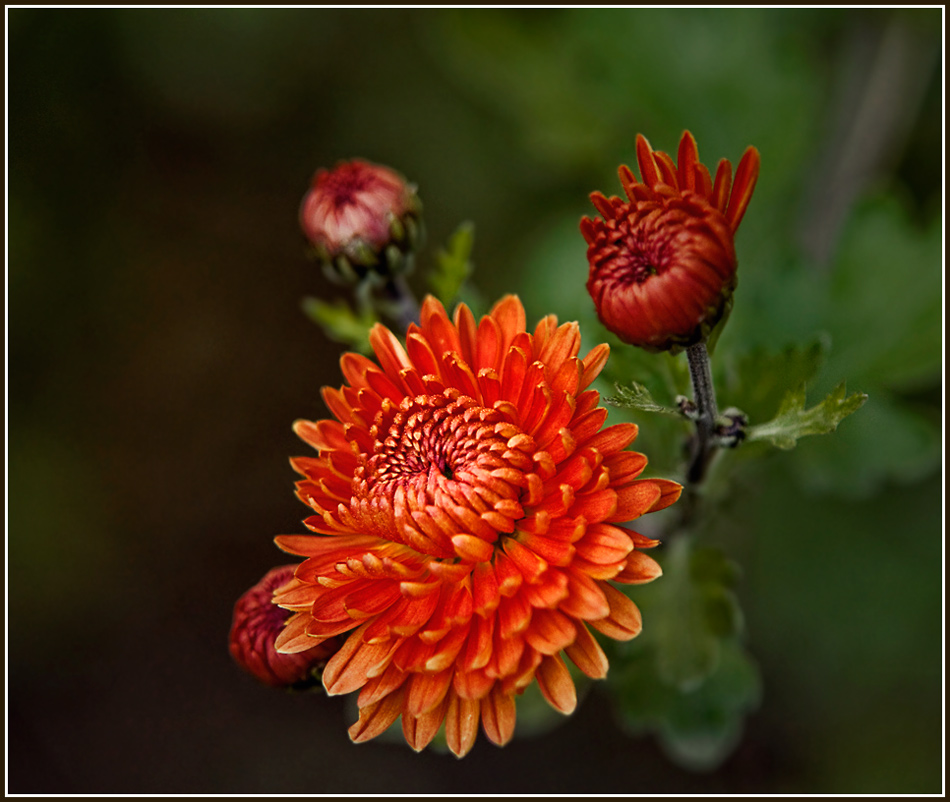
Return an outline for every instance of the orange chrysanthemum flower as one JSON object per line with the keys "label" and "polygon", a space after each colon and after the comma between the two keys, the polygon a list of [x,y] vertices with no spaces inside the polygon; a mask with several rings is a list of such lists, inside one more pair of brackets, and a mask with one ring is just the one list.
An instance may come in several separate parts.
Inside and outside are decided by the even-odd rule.
{"label": "orange chrysanthemum flower", "polygon": [[317,512],[305,524],[323,536],[281,536],[276,543],[287,552],[306,557],[292,581],[275,595],[275,602],[295,613],[277,640],[278,650],[289,654],[348,632],[348,638],[324,669],[323,682],[330,695],[358,691],[359,719],[349,731],[358,743],[379,735],[400,716],[407,743],[419,751],[430,742],[444,721],[447,745],[459,757],[470,751],[480,722],[488,738],[501,746],[513,736],[516,698],[535,678],[549,703],[564,714],[573,711],[577,698],[562,651],[589,677],[602,678],[608,661],[588,627],[621,641],[638,635],[642,624],[637,606],[609,582],[642,583],[659,576],[660,567],[640,550],[658,542],[617,525],[675,502],[682,487],[668,480],[638,478],[648,459],[625,449],[638,434],[633,423],[602,428],[607,416],[596,391],[586,389],[605,364],[609,348],[603,344],[579,359],[580,335],[576,322],[558,326],[554,315],[543,318],[532,334],[525,330],[525,312],[517,296],[507,296],[479,323],[464,304],[450,317],[432,296],[423,303],[420,326],[410,325],[405,348],[389,330],[378,324],[369,337],[380,364],[351,352],[340,360],[348,386],[324,389],[324,399],[337,420],[297,421],[295,431],[320,454],[291,461],[305,479],[297,484],[298,496]]}
{"label": "orange chrysanthemum flower", "polygon": [[603,218],[583,218],[579,227],[588,244],[589,277],[587,285],[601,322],[625,342],[653,351],[680,349],[705,339],[728,307],[737,281],[734,236],[753,193],[761,162],[754,146],[746,150],[738,166],[733,185],[731,162],[721,159],[714,182],[699,158],[694,137],[686,130],[679,145],[677,165],[665,152],[653,151],[647,140],[638,134],[636,146],[642,184],[625,164],[618,172],[629,202],[595,192],[590,199]]}

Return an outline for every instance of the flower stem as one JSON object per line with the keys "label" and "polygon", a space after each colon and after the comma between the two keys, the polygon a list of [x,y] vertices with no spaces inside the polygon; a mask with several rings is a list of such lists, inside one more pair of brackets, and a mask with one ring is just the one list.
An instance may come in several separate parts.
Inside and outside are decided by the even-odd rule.
{"label": "flower stem", "polygon": [[690,461],[687,471],[686,478],[689,484],[701,483],[716,448],[714,437],[716,429],[718,413],[707,348],[704,340],[690,346],[686,350],[697,413],[696,424],[696,434],[693,440]]}
{"label": "flower stem", "polygon": [[398,321],[402,331],[406,331],[410,323],[420,324],[420,306],[410,287],[402,275],[395,275],[388,280],[384,288],[387,299],[393,302],[395,307],[394,316]]}

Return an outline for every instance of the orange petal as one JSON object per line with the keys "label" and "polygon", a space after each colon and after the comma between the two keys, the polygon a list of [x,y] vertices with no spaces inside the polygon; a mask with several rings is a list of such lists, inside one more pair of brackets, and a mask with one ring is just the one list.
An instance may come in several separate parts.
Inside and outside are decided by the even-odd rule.
{"label": "orange petal", "polygon": [[369,680],[368,672],[377,671],[381,663],[389,658],[390,644],[366,644],[361,640],[365,625],[349,636],[341,648],[328,662],[323,674],[323,683],[329,696],[348,693],[362,687]]}
{"label": "orange petal", "polygon": [[660,488],[660,498],[650,507],[649,512],[655,512],[661,510],[673,504],[680,498],[683,488],[679,483],[670,480],[660,479],[651,479],[650,482]]}
{"label": "orange petal", "polygon": [[638,134],[636,140],[637,161],[640,168],[642,183],[653,189],[660,182],[660,178],[654,158],[652,149],[648,141],[642,134]]}
{"label": "orange petal", "polygon": [[606,363],[609,356],[609,345],[605,344],[600,344],[590,351],[582,360],[583,371],[578,389],[582,390],[588,387],[600,373]]}
{"label": "orange petal", "polygon": [[678,173],[680,189],[685,190],[695,190],[695,184],[694,166],[699,160],[697,145],[690,131],[686,130],[683,134],[678,149]]}
{"label": "orange petal", "polygon": [[440,704],[445,696],[453,677],[454,669],[450,668],[435,674],[425,673],[416,673],[409,684],[405,704],[405,711],[412,716],[419,716],[431,710]]}
{"label": "orange petal", "polygon": [[607,675],[608,667],[608,661],[602,649],[583,623],[579,622],[576,627],[577,631],[575,641],[565,649],[566,653],[579,669],[588,676],[594,679],[602,679]]}
{"label": "orange petal", "polygon": [[458,534],[452,538],[452,544],[457,555],[463,560],[470,562],[481,562],[489,560],[494,553],[494,544],[474,535]]}
{"label": "orange petal", "polygon": [[661,502],[662,489],[656,482],[645,480],[637,480],[628,485],[615,488],[617,499],[617,503],[615,511],[603,520],[612,523],[624,522],[633,520],[647,512],[655,510],[655,505]]}
{"label": "orange petal", "polygon": [[760,156],[757,149],[750,146],[744,153],[737,168],[731,196],[725,216],[734,232],[738,228],[753,193],[758,177],[760,166]]}
{"label": "orange petal", "polygon": [[610,614],[602,619],[589,622],[594,628],[606,635],[617,640],[629,640],[638,635],[642,628],[642,620],[639,609],[625,594],[604,582],[598,583],[610,606]]}
{"label": "orange petal", "polygon": [[444,719],[448,705],[448,700],[443,700],[440,704],[425,713],[415,716],[410,715],[404,710],[402,718],[402,726],[404,737],[411,748],[417,752],[425,748],[432,740],[437,733]]}
{"label": "orange petal", "polygon": [[721,213],[725,214],[727,207],[731,187],[732,169],[731,164],[727,159],[722,159],[719,163],[716,174],[712,193],[711,202]]}
{"label": "orange petal", "polygon": [[449,748],[457,757],[462,757],[470,751],[476,740],[479,720],[480,703],[476,700],[462,698],[454,693],[450,693],[445,719],[445,729],[446,741]]}
{"label": "orange petal", "polygon": [[655,151],[654,157],[660,176],[660,182],[678,191],[679,185],[676,167],[669,155],[662,151]]}
{"label": "orange petal", "polygon": [[569,715],[575,710],[577,703],[576,689],[566,666],[559,655],[544,657],[537,669],[536,676],[539,687],[546,700],[557,710],[565,715]]}
{"label": "orange petal", "polygon": [[547,563],[534,552],[530,550],[513,538],[507,538],[503,547],[505,552],[517,566],[525,580],[529,583],[535,583],[547,569]]}
{"label": "orange petal", "polygon": [[459,332],[462,358],[471,366],[476,366],[477,344],[477,325],[471,311],[467,305],[463,303],[457,306],[454,316],[454,322]]}
{"label": "orange petal", "polygon": [[628,451],[622,451],[617,453],[606,455],[603,464],[609,470],[611,484],[616,485],[628,482],[638,477],[645,468],[648,463],[647,457],[641,453]]}
{"label": "orange petal", "polygon": [[639,551],[633,551],[627,558],[626,564],[623,570],[613,578],[615,581],[626,584],[642,584],[652,581],[662,574],[662,568],[654,559]]}
{"label": "orange petal", "polygon": [[[630,168],[626,165],[621,165],[618,170],[618,175],[629,200],[633,201],[635,197],[636,188],[639,183]],[[610,219],[613,215],[605,215],[606,219]]]}
{"label": "orange petal", "polygon": [[576,546],[577,554],[590,562],[604,565],[623,561],[634,548],[633,544],[626,531],[618,527],[606,524],[598,523],[589,525],[586,535],[577,542]]}
{"label": "orange petal", "polygon": [[605,457],[616,452],[622,451],[636,439],[639,431],[638,426],[632,423],[620,423],[601,430],[591,436],[586,444],[589,448],[596,449]]}
{"label": "orange petal", "polygon": [[557,610],[541,609],[536,609],[531,619],[531,623],[524,636],[527,643],[543,655],[553,655],[560,651],[574,641],[576,634],[576,627],[570,618]]}
{"label": "orange petal", "polygon": [[480,709],[483,729],[486,735],[492,742],[499,746],[503,746],[513,737],[516,719],[516,711],[514,698],[510,695],[505,694],[497,687],[480,701]]}
{"label": "orange petal", "polygon": [[506,295],[494,305],[489,314],[498,324],[502,337],[500,353],[505,354],[515,337],[520,333],[524,333],[526,329],[526,316],[524,308],[517,295]]}
{"label": "orange petal", "polygon": [[309,613],[303,612],[290,616],[277,636],[275,642],[275,648],[279,654],[293,654],[305,651],[320,643],[320,640],[307,635],[305,629],[306,625],[311,619]]}
{"label": "orange petal", "polygon": [[474,607],[475,612],[484,616],[496,608],[500,599],[496,574],[491,564],[487,562],[479,562],[472,573],[472,588]]}
{"label": "orange petal", "polygon": [[413,367],[406,353],[398,339],[391,331],[381,324],[377,323],[372,328],[369,335],[369,341],[383,370],[394,380],[399,376],[401,370]]}
{"label": "orange petal", "polygon": [[402,712],[402,706],[403,690],[391,694],[380,701],[360,709],[358,721],[349,728],[348,732],[351,740],[357,743],[366,741],[376,737],[389,728]]}
{"label": "orange petal", "polygon": [[610,614],[611,608],[602,589],[606,583],[596,581],[584,572],[579,563],[575,565],[582,570],[568,570],[568,595],[559,608],[569,615],[581,620],[599,620]]}

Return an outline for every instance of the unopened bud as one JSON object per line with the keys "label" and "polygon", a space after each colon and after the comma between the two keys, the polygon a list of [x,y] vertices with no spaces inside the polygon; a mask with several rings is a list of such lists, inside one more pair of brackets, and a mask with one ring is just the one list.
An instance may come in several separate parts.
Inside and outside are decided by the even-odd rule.
{"label": "unopened bud", "polygon": [[315,175],[300,207],[300,222],[303,232],[312,246],[313,254],[331,278],[348,283],[360,281],[373,274],[389,276],[407,272],[411,266],[411,254],[421,243],[421,205],[414,186],[392,169],[360,160],[339,163],[334,169],[320,169]]}

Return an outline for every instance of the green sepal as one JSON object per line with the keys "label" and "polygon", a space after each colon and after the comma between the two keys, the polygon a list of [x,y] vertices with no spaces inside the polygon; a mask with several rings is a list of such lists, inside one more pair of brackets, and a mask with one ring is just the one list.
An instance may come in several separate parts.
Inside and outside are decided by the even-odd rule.
{"label": "green sepal", "polygon": [[328,338],[346,345],[364,354],[370,354],[369,331],[378,320],[370,310],[358,315],[343,301],[329,303],[313,297],[305,297],[302,302],[303,311],[311,320],[321,326]]}
{"label": "green sepal", "polygon": [[428,281],[434,295],[448,308],[456,298],[474,268],[470,258],[474,242],[474,223],[466,221],[462,223],[449,238],[446,248],[436,253],[436,268],[429,274]]}
{"label": "green sepal", "polygon": [[804,382],[796,389],[787,392],[774,418],[770,422],[750,427],[745,435],[749,442],[765,440],[782,449],[794,449],[798,439],[805,436],[832,432],[843,419],[857,410],[866,402],[868,396],[862,392],[846,395],[845,382],[841,382],[823,401],[809,409],[805,409],[806,392]]}

